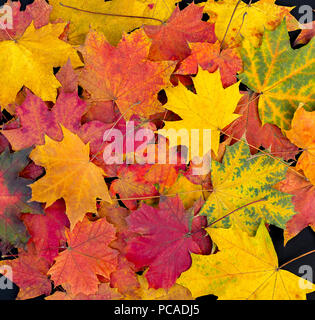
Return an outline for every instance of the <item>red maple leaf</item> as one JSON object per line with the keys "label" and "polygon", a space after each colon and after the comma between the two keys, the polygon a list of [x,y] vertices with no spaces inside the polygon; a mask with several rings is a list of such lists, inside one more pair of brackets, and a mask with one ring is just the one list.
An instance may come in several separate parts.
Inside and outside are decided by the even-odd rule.
{"label": "red maple leaf", "polygon": [[16,108],[16,112],[18,119],[15,123],[19,123],[19,127],[13,129],[3,130],[2,133],[10,142],[14,150],[20,150],[35,145],[41,145],[45,142],[44,138],[46,134],[51,138],[57,140],[62,140],[62,131],[59,125],[60,124],[75,133],[78,131],[81,125],[81,119],[86,107],[85,103],[78,97],[77,93],[67,93],[62,91],[59,96],[54,107],[50,110],[42,100],[27,90],[27,94],[26,98],[22,104]]}
{"label": "red maple leaf", "polygon": [[201,254],[209,254],[211,251],[211,241],[204,228],[207,224],[207,218],[200,216],[196,216],[192,210],[185,211],[184,207],[179,197],[172,198],[167,198],[160,202],[158,210],[143,203],[141,208],[131,214],[127,219],[129,226],[129,230],[138,234],[134,237],[129,239],[127,246],[127,259],[134,263],[137,268],[149,267],[146,277],[151,288],[170,288],[175,282],[181,273],[189,269],[191,265],[191,260],[190,253]]}
{"label": "red maple leaf", "polygon": [[203,7],[198,6],[192,3],[181,11],[178,6],[176,7],[168,21],[164,24],[160,26],[153,26],[147,25],[143,27],[146,33],[152,40],[152,44],[150,50],[149,58],[153,60],[172,60],[179,61],[185,59],[190,53],[188,42],[216,42],[216,37],[214,31],[214,24],[202,21]]}
{"label": "red maple leaf", "polygon": [[255,93],[251,95],[246,93],[240,100],[236,109],[235,113],[243,115],[222,130],[225,133],[237,139],[231,140],[233,145],[238,139],[245,138],[249,145],[251,153],[254,154],[258,152],[258,148],[262,146],[266,149],[270,149],[270,153],[274,156],[282,158],[286,160],[294,159],[299,150],[298,147],[293,144],[284,136],[279,128],[275,125],[267,123],[263,127],[259,117],[258,106],[259,95]]}
{"label": "red maple leaf", "polygon": [[2,262],[12,267],[12,279],[9,274],[5,275],[18,286],[20,290],[17,299],[30,299],[38,296],[43,294],[48,295],[50,294],[52,288],[51,281],[48,279],[47,272],[49,268],[49,264],[47,260],[43,259],[37,252],[33,244],[28,244],[27,251],[19,250],[18,258],[11,260],[6,260]]}
{"label": "red maple leaf", "polygon": [[70,224],[68,219],[65,213],[66,209],[65,204],[63,200],[59,200],[49,207],[45,209],[45,215],[40,215],[26,214],[21,217],[26,226],[31,236],[30,242],[34,243],[34,244],[39,256],[45,258],[48,262],[52,264],[53,260],[58,254],[60,246],[62,242],[66,242],[65,231],[65,227],[69,228]]}
{"label": "red maple leaf", "polygon": [[157,93],[166,86],[170,85],[169,78],[174,68],[174,63],[170,62],[154,62],[147,59],[150,46],[150,41],[141,28],[129,34],[124,34],[117,47],[113,47],[102,34],[92,31],[87,36],[84,48],[82,52],[85,62],[85,66],[80,73],[79,84],[90,93],[90,101],[101,103],[111,102],[116,104],[124,117],[128,119],[135,113],[141,116],[147,116],[163,110],[157,99]]}
{"label": "red maple leaf", "polygon": [[275,187],[282,192],[293,194],[292,202],[297,213],[287,222],[285,231],[284,232],[284,239],[285,243],[301,231],[308,226],[311,226],[314,231],[315,229],[315,186],[311,184],[308,180],[301,175],[299,175],[292,169],[287,171],[286,179],[278,183]]}

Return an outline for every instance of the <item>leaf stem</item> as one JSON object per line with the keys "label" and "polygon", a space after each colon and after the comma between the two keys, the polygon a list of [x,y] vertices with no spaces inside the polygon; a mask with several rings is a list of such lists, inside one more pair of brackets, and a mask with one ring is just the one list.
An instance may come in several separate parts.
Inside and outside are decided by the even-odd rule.
{"label": "leaf stem", "polygon": [[315,253],[315,249],[313,250],[312,250],[303,254],[299,255],[298,257],[294,258],[283,264],[278,268],[280,269],[289,264],[290,263],[291,263],[301,258],[310,254]]}
{"label": "leaf stem", "polygon": [[236,40],[240,33],[242,28],[245,21],[245,17],[246,17],[248,13],[246,11],[243,15],[242,22],[240,27],[236,35],[232,41],[227,45],[227,47],[231,47],[229,46]]}
{"label": "leaf stem", "polygon": [[189,236],[193,236],[192,235],[199,232],[203,229],[205,229],[211,226],[227,217],[232,214],[246,207],[259,202],[263,201],[267,201],[267,199],[265,198],[261,198],[263,199],[256,200],[246,204],[230,212],[218,219],[213,222],[210,223],[206,225],[206,226],[199,229],[191,233],[189,233]]}
{"label": "leaf stem", "polygon": [[151,17],[139,16],[128,15],[118,14],[104,13],[91,11],[78,8],[72,6],[66,5],[60,2],[59,4],[64,7],[67,8],[78,11],[91,14],[109,16],[116,17],[131,18],[144,19],[157,21],[161,23],[162,24],[164,24],[164,21],[160,20],[161,19]]}
{"label": "leaf stem", "polygon": [[246,204],[232,211],[218,219],[211,223],[206,226],[206,228],[207,228],[216,223],[222,220],[232,214],[246,207],[259,202],[266,201],[268,200],[265,198],[261,198],[263,199],[256,200]]}
{"label": "leaf stem", "polygon": [[230,19],[226,30],[222,40],[221,42],[220,49],[221,50],[223,49],[223,45],[226,37],[231,25],[233,19],[237,9],[239,5],[242,1],[243,0],[239,0],[236,5],[234,9]]}
{"label": "leaf stem", "polygon": [[117,200],[116,201],[136,200],[139,200],[152,199],[164,197],[171,197],[182,194],[189,194],[195,192],[211,192],[214,190],[210,189],[202,189],[198,190],[192,190],[184,192],[180,192],[172,194],[168,194],[153,196],[138,197],[128,198],[112,199],[113,201]]}

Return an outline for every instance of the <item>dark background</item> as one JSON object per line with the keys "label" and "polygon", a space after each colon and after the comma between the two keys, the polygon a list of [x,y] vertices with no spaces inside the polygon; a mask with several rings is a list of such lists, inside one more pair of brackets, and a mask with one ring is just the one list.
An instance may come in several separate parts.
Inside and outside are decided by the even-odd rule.
{"label": "dark background", "polygon": [[[297,236],[287,243],[286,247],[283,246],[283,230],[273,226],[270,226],[270,233],[278,256],[279,264],[280,265],[302,254],[315,249],[315,234],[310,227],[305,229]],[[311,265],[315,277],[315,254],[310,254],[291,263],[284,267],[283,269],[290,271],[298,276],[303,276],[298,272],[301,265]],[[292,7],[293,6],[309,5],[315,7],[315,0],[277,0],[275,4]],[[18,287],[14,286],[14,290],[0,290],[0,300],[14,300],[18,292]],[[215,296],[211,295],[199,298],[195,301],[197,302],[203,303],[216,300]],[[25,6],[33,2],[35,0],[20,0],[22,6],[22,10],[24,10]],[[299,18],[298,7],[293,9],[291,13],[297,18]],[[300,31],[290,33],[291,40],[297,37]],[[307,296],[308,300],[315,300],[315,292]],[[181,8],[193,1],[186,0],[181,2]],[[0,6],[4,4],[7,0],[0,0]],[[194,1],[197,3],[203,1]],[[38,299],[43,299],[43,297],[39,297]]]}

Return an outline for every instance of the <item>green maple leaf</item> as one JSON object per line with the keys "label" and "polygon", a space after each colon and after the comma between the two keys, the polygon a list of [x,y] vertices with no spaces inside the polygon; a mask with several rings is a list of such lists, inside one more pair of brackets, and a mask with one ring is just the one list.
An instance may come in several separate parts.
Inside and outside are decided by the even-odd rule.
{"label": "green maple leaf", "polygon": [[272,123],[283,129],[289,129],[292,117],[295,111],[301,102],[305,103],[307,109],[314,110],[315,106],[314,76],[315,68],[315,42],[313,40],[307,45],[297,50],[291,48],[285,21],[274,31],[265,31],[261,47],[255,48],[251,45],[249,41],[245,41],[242,51],[242,57],[244,64],[244,73],[240,75],[241,81],[254,91],[261,94],[259,100],[259,113],[263,124],[268,123]]}
{"label": "green maple leaf", "polygon": [[21,246],[27,242],[29,237],[26,229],[20,218],[20,213],[30,213],[39,214],[43,213],[42,209],[39,203],[31,202],[27,202],[31,196],[31,190],[27,185],[31,183],[31,180],[19,177],[19,174],[29,162],[28,157],[31,149],[24,149],[24,150],[10,154],[9,150],[5,150],[0,156],[0,237],[2,246],[9,244],[16,246]]}
{"label": "green maple leaf", "polygon": [[[211,175],[213,187],[213,191],[210,195],[200,212],[201,215],[206,215],[210,224],[219,219],[213,226],[228,228],[233,224],[252,235],[254,235],[261,221],[264,220],[268,223],[272,224],[284,229],[287,221],[296,213],[291,201],[292,195],[280,192],[272,187],[278,182],[284,179],[287,169],[286,165],[275,159],[261,153],[254,156],[251,155],[248,146],[240,142],[228,147],[222,162],[212,161]],[[229,215],[229,213],[239,208],[242,208],[235,212]]]}

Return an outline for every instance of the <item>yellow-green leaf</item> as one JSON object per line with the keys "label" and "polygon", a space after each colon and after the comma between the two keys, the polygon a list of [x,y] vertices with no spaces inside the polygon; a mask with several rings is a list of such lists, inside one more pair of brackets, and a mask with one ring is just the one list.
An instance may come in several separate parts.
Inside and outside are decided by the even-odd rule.
{"label": "yellow-green leaf", "polygon": [[314,89],[315,81],[315,44],[314,39],[307,45],[297,50],[293,50],[290,45],[289,37],[285,21],[274,31],[266,31],[260,48],[256,49],[251,45],[249,41],[244,42],[242,53],[242,57],[244,64],[244,73],[240,75],[241,81],[254,91],[260,93],[259,104],[259,113],[263,124],[268,123],[272,123],[283,129],[289,129],[291,120],[295,111],[301,102],[304,103],[306,108],[310,110],[315,108],[315,93]]}
{"label": "yellow-green leaf", "polygon": [[[213,190],[200,212],[201,215],[207,215],[210,224],[220,218],[224,218],[212,226],[217,227],[223,227],[228,228],[232,225],[238,226],[241,230],[246,231],[251,235],[254,235],[262,219],[269,223],[284,229],[287,221],[296,213],[291,200],[291,195],[280,192],[272,187],[278,182],[284,179],[287,169],[286,165],[266,155],[259,154],[252,156],[247,145],[241,142],[232,145],[227,147],[222,163],[216,161],[212,161],[211,168],[211,177],[213,186]],[[239,208],[242,208],[229,215],[227,214]]]}
{"label": "yellow-green leaf", "polygon": [[182,274],[177,283],[186,287],[190,290],[194,298],[205,295],[212,294],[216,295],[219,299],[226,300],[234,299],[237,300],[252,299],[259,300],[285,300],[306,299],[306,294],[315,290],[315,285],[285,270],[278,266],[278,259],[271,239],[265,226],[262,222],[255,237],[251,237],[246,233],[234,228],[228,229],[207,229],[212,239],[217,245],[220,251],[215,254],[209,255],[200,255],[192,254],[192,267],[187,271]]}
{"label": "yellow-green leaf", "polygon": [[[216,23],[215,28],[218,39],[222,42],[227,29],[228,29],[224,42],[225,46],[238,46],[243,39],[249,40],[253,46],[257,47],[261,44],[261,39],[264,33],[265,29],[270,30],[274,30],[281,22],[284,16],[287,15],[292,8],[280,6],[275,4],[275,0],[262,0],[249,4],[241,1],[237,6],[238,0],[207,0],[204,11],[210,15],[210,20]],[[232,14],[234,19],[231,20]],[[233,16],[234,9],[235,11]]]}

